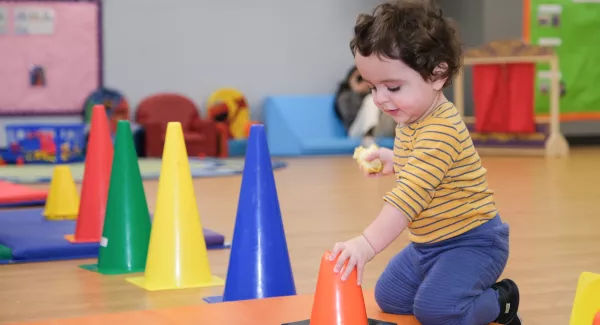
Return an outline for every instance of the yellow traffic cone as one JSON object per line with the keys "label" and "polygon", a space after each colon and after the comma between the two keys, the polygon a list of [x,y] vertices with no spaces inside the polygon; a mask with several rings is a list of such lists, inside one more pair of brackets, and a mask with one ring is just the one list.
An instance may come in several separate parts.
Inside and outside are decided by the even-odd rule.
{"label": "yellow traffic cone", "polygon": [[43,214],[48,220],[73,220],[77,219],[79,209],[80,199],[76,186],[69,167],[66,165],[57,165],[54,169],[49,192],[46,201],[45,208]]}
{"label": "yellow traffic cone", "polygon": [[178,289],[224,285],[224,280],[211,274],[205,240],[197,206],[187,152],[184,141],[181,123],[177,122],[169,122],[167,128],[158,187],[156,209],[153,221],[146,265],[144,276],[130,278],[126,280],[149,291]]}
{"label": "yellow traffic cone", "polygon": [[600,310],[600,299],[598,299],[598,295],[600,292],[600,274],[597,274],[589,272],[582,272],[580,275],[577,287],[574,301],[569,325],[588,325],[592,324],[597,314]]}

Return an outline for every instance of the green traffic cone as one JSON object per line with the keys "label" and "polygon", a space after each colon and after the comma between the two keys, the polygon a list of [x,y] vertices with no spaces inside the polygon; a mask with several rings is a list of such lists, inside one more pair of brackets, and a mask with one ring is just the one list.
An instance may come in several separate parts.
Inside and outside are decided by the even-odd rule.
{"label": "green traffic cone", "polygon": [[98,254],[98,264],[82,265],[82,268],[104,274],[121,274],[139,272],[143,272],[145,268],[151,229],[151,221],[144,190],[136,152],[134,147],[132,134],[129,121],[118,121],[109,189],[103,231]]}

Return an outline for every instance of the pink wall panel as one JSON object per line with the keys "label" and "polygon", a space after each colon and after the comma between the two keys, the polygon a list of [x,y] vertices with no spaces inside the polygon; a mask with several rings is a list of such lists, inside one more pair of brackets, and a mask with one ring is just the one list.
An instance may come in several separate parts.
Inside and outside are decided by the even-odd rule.
{"label": "pink wall panel", "polygon": [[[98,4],[94,3],[43,2],[0,2],[0,7],[3,7],[8,19],[5,33],[0,35],[0,114],[65,113],[77,113],[81,111],[84,101],[88,94],[99,87],[99,61]],[[21,35],[16,31],[14,12],[19,7],[53,8],[54,14],[54,29],[52,35]],[[43,67],[46,85],[33,87],[30,82],[30,72],[33,65]]]}

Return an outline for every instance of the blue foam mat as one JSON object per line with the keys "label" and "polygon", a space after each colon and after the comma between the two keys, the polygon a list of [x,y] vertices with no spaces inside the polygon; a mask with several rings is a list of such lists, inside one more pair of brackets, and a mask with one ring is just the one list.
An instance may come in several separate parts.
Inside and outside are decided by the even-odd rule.
{"label": "blue foam mat", "polygon": [[[97,258],[99,245],[98,243],[73,244],[64,239],[64,235],[73,234],[75,230],[76,222],[68,220],[62,221],[49,221],[42,216],[43,208],[30,208],[28,209],[16,209],[0,211],[0,245],[6,246],[12,250],[12,260],[0,260],[0,264],[8,264],[28,262],[35,262],[89,258]],[[227,248],[231,245],[225,242],[224,236],[204,227],[204,233],[208,249],[218,249]]]}
{"label": "blue foam mat", "polygon": [[26,201],[11,203],[0,203],[0,208],[7,208],[24,207],[39,206],[43,206],[46,204],[46,200],[36,200],[34,201]]}

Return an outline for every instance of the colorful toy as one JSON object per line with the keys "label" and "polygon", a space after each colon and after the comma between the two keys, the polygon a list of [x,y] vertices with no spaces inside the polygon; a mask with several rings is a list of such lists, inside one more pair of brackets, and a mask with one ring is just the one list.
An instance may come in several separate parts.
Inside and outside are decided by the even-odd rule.
{"label": "colorful toy", "polygon": [[78,162],[84,160],[83,151],[85,145],[84,124],[74,124],[54,125],[50,124],[42,125],[15,125],[6,125],[6,136],[8,144],[8,149],[3,153],[2,157],[3,161],[15,163],[19,165],[27,163],[65,163]]}
{"label": "colorful toy", "polygon": [[209,97],[207,105],[208,109],[208,117],[213,120],[223,124],[228,129],[230,138],[237,139],[247,139],[249,135],[249,129],[251,125],[259,123],[250,119],[250,110],[246,99],[242,92],[233,88],[223,88],[216,91]]}
{"label": "colorful toy", "polygon": [[129,120],[129,113],[130,107],[128,102],[122,94],[116,90],[107,88],[102,88],[93,92],[86,98],[83,110],[83,115],[84,123],[89,124],[91,123],[93,107],[96,105],[102,105],[105,107],[110,126],[111,134],[116,133],[117,123],[120,120]]}

